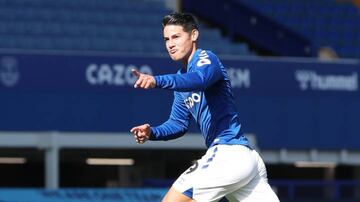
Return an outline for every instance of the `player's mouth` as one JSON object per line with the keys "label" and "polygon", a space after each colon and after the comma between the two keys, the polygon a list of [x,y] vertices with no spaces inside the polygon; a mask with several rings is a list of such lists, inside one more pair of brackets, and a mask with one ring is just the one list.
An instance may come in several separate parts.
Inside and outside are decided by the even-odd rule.
{"label": "player's mouth", "polygon": [[176,50],[170,50],[170,54],[173,54],[177,52]]}

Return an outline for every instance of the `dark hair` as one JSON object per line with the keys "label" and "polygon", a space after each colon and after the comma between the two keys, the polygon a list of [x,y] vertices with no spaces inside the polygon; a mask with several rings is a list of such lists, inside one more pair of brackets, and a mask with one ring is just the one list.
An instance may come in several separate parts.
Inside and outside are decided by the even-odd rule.
{"label": "dark hair", "polygon": [[192,33],[190,32],[194,29],[198,29],[198,26],[196,18],[192,15],[187,13],[181,13],[175,12],[177,13],[172,13],[168,15],[164,16],[163,20],[162,21],[163,28],[168,25],[178,25],[182,26],[185,32]]}

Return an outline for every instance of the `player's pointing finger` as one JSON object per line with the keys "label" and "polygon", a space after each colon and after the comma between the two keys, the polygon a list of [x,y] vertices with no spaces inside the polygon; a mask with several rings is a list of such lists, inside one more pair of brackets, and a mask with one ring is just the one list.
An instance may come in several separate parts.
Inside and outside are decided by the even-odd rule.
{"label": "player's pointing finger", "polygon": [[136,76],[138,79],[140,77],[141,73],[135,69],[131,69],[131,71],[135,77]]}
{"label": "player's pointing finger", "polygon": [[139,127],[133,127],[130,131],[131,133],[135,133],[138,129],[139,131]]}

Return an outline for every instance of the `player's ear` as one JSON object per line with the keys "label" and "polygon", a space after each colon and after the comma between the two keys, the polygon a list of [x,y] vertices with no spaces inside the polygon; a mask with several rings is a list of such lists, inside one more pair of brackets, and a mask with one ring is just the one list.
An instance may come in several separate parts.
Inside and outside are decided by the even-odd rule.
{"label": "player's ear", "polygon": [[197,41],[197,40],[199,36],[199,31],[197,29],[193,29],[191,33],[191,39],[193,42]]}

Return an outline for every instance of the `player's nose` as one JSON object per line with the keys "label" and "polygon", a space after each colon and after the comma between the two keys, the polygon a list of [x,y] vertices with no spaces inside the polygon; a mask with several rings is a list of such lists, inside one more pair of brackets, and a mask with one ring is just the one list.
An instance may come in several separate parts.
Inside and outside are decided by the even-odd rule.
{"label": "player's nose", "polygon": [[173,41],[169,40],[168,44],[167,44],[169,49],[171,50],[171,49],[175,47],[175,43]]}

